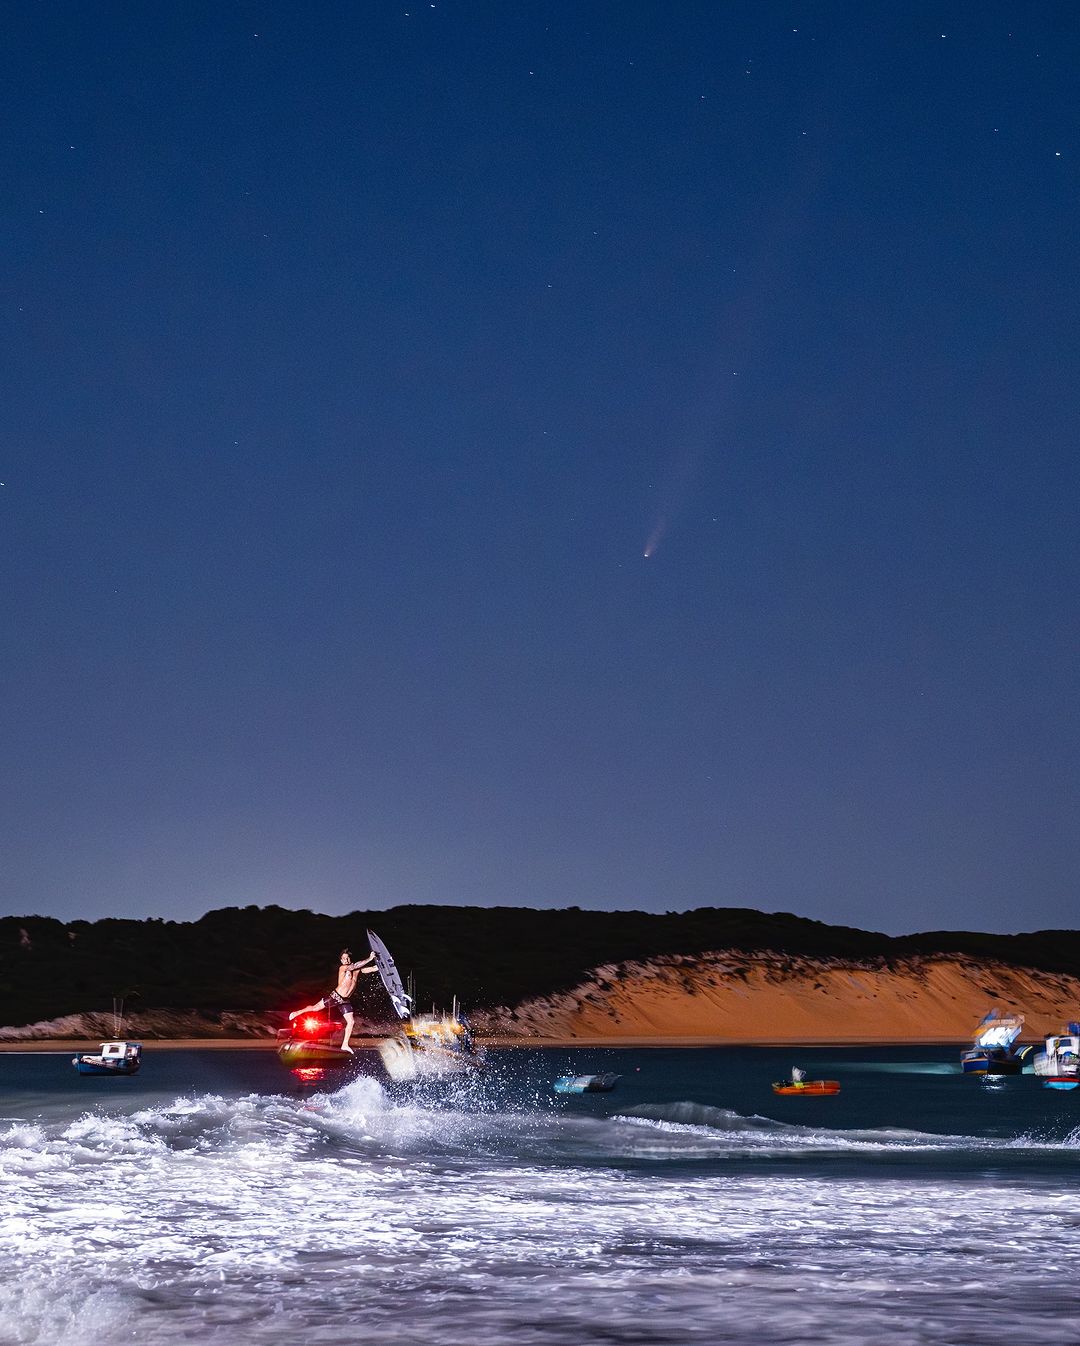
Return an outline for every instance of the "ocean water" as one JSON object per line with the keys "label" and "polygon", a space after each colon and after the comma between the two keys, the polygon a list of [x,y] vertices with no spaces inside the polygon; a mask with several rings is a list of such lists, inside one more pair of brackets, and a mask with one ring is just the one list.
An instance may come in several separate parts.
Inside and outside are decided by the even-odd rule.
{"label": "ocean water", "polygon": [[[298,1087],[269,1052],[157,1052],[150,1046],[135,1079],[79,1079],[64,1054],[0,1055],[0,1344],[228,1343],[232,1346],[321,1346],[352,1341],[450,1346],[702,1343],[1032,1345],[1080,1342],[1080,1093],[1052,1093],[1029,1075],[991,1086],[959,1075],[951,1050],[520,1050],[496,1052],[482,1077],[408,1093],[376,1078],[377,1057],[365,1052],[356,1078],[315,1090]],[[795,1064],[842,1082],[837,1098],[783,1099],[768,1087]],[[615,1093],[565,1098],[550,1091],[562,1071],[620,1071]]]}

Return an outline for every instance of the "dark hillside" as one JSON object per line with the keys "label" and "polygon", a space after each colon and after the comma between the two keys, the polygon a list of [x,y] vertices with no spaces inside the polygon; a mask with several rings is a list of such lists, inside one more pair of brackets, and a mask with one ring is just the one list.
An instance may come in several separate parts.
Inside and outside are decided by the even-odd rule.
{"label": "dark hillside", "polygon": [[[340,948],[347,943],[357,955],[367,952],[365,928],[375,928],[393,951],[404,975],[414,974],[419,1004],[447,1003],[455,993],[468,1005],[514,1004],[527,997],[569,989],[598,964],[728,948],[809,956],[891,960],[917,953],[953,952],[1046,970],[1080,974],[1080,931],[1049,931],[1010,936],[962,932],[937,932],[896,938],[793,916],[733,908],[708,908],[662,915],[637,912],[412,906],[333,917],[302,910],[251,907],[214,910],[195,922],[108,920],[64,923],[43,917],[0,918],[0,1023],[20,1024],[68,1013],[108,1008],[113,996],[141,997],[141,1007],[226,1011],[283,1009],[330,989]],[[379,1018],[386,1011],[374,978],[361,980],[370,1013]]]}

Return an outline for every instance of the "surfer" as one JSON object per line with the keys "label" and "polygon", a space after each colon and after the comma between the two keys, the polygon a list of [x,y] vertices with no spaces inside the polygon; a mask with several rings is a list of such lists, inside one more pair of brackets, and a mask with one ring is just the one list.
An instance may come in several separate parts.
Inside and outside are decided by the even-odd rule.
{"label": "surfer", "polygon": [[791,1074],[791,1083],[796,1086],[802,1085],[805,1080],[805,1071],[798,1067],[792,1067]]}
{"label": "surfer", "polygon": [[377,973],[374,952],[360,962],[353,962],[350,950],[346,948],[340,953],[337,983],[336,988],[318,1002],[289,1013],[290,1022],[304,1014],[324,1009],[335,1013],[344,1019],[345,1028],[340,1050],[353,1054],[353,1048],[349,1045],[354,1023],[354,1012],[351,998],[354,992],[360,974],[372,975]]}

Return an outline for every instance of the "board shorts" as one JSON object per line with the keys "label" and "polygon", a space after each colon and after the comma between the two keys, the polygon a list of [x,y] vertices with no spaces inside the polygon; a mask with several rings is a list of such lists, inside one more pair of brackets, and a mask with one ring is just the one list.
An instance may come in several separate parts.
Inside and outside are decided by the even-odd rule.
{"label": "board shorts", "polygon": [[352,1014],[354,1011],[352,1002],[338,993],[336,988],[325,997],[325,1005],[327,1010],[335,1013],[342,1018],[347,1013]]}

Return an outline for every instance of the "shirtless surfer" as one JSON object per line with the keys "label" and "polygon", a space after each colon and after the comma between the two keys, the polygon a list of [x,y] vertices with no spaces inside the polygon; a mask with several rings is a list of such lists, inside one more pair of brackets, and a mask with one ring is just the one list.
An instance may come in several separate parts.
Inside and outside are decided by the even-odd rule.
{"label": "shirtless surfer", "polygon": [[344,1018],[345,1028],[340,1049],[352,1054],[354,1049],[349,1045],[354,1023],[354,1013],[351,1001],[360,973],[377,974],[374,952],[360,962],[353,962],[351,952],[346,948],[340,953],[337,984],[335,989],[317,1002],[288,1014],[291,1021],[306,1013],[326,1009],[340,1014]]}

